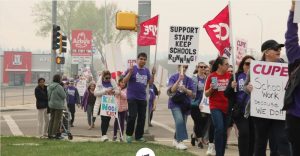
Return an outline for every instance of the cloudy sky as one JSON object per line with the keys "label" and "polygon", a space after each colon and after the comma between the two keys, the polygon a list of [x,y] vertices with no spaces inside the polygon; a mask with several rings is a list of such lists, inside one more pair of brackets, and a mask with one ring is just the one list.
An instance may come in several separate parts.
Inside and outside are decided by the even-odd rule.
{"label": "cloudy sky", "polygon": [[[158,54],[158,58],[166,57],[169,44],[169,29],[170,25],[187,26],[195,26],[200,27],[199,48],[200,52],[199,54],[200,58],[207,58],[207,56],[217,56],[217,50],[211,42],[206,32],[202,27],[205,23],[213,18],[228,4],[228,0],[151,0],[152,6],[152,16],[159,14],[160,18]],[[249,42],[247,47],[259,52],[261,40],[261,23],[263,26],[262,37],[264,41],[268,39],[274,39],[280,42],[284,42],[284,34],[286,30],[286,23],[291,0],[231,0],[232,9],[233,36],[245,39]],[[50,37],[46,38],[35,36],[35,32],[38,28],[34,25],[31,10],[33,4],[39,2],[36,0],[0,0],[0,47],[4,49],[19,48],[23,46],[26,49],[33,51],[42,50],[49,51],[50,47]],[[119,8],[124,11],[132,11],[137,12],[138,8],[138,0],[107,0],[107,3],[113,2],[117,3]],[[128,47],[126,43],[122,43],[122,53],[130,53],[130,57],[134,56],[136,51],[136,46],[132,47]],[[105,0],[97,0],[96,5],[104,5]],[[150,50],[153,55],[154,45]]]}

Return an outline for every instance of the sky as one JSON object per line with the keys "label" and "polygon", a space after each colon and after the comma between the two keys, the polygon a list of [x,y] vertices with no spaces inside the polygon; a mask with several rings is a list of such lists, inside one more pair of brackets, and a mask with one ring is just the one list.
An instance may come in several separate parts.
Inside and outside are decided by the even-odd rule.
{"label": "sky", "polygon": [[[199,46],[199,61],[209,62],[207,61],[217,56],[217,50],[211,42],[206,32],[202,27],[208,21],[212,19],[228,4],[228,0],[151,0],[151,16],[160,15],[158,45],[157,49],[158,53],[158,59],[167,57],[167,53],[169,44],[169,28],[171,25],[180,26],[195,26],[200,27]],[[255,54],[260,55],[260,48],[261,42],[270,39],[274,39],[282,43],[284,42],[284,34],[286,30],[286,24],[290,6],[291,0],[231,0],[231,9],[233,38],[242,38],[248,41],[248,48],[257,52]],[[35,35],[38,26],[33,23],[32,10],[32,6],[39,0],[0,0],[0,47],[3,49],[21,48],[22,47],[33,52],[38,51],[49,51],[50,47],[50,36],[46,38],[40,37]],[[138,12],[138,0],[106,0],[106,3],[115,2],[122,11],[131,11]],[[135,57],[136,53],[136,45],[130,48],[127,43],[123,42],[121,46],[123,55],[126,54],[125,58],[128,57]],[[104,5],[105,0],[95,0],[98,6]],[[151,59],[154,55],[154,46],[151,46]],[[262,24],[263,30],[260,29]]]}

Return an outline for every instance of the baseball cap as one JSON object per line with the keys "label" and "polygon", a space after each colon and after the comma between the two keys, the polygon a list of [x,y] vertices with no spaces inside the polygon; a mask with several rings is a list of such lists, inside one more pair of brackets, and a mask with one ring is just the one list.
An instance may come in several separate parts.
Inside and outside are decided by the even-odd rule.
{"label": "baseball cap", "polygon": [[264,42],[261,47],[261,52],[264,52],[265,50],[272,49],[276,49],[286,46],[284,44],[280,44],[274,40],[268,40]]}

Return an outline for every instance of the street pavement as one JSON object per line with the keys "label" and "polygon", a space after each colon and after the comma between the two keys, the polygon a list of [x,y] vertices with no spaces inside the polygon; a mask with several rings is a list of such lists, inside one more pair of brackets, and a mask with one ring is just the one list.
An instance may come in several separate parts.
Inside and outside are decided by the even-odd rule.
{"label": "street pavement", "polygon": [[[1,135],[18,135],[33,136],[37,136],[37,112],[34,103],[27,104],[23,105],[15,105],[13,101],[7,101],[5,107],[1,107],[1,121]],[[172,146],[172,142],[174,134],[175,129],[174,122],[172,115],[170,111],[167,107],[167,97],[162,90],[162,94],[159,98],[157,109],[154,113],[152,125],[154,126],[149,128],[149,133],[155,137],[154,143],[157,143],[165,145]],[[88,130],[87,118],[85,112],[78,107],[76,111],[75,118],[74,126],[70,129],[72,134],[75,138],[71,141],[99,141],[101,133],[100,128],[100,119],[98,116],[95,123],[95,128],[91,130]],[[226,150],[226,156],[234,156],[238,155],[237,143],[237,139],[235,136],[233,129],[228,141],[228,147]],[[199,149],[190,145],[190,140],[186,140],[185,143],[189,147],[187,152],[191,152],[197,155],[205,155],[207,149],[207,145],[203,149]],[[192,130],[193,122],[190,116],[187,123],[188,134],[192,134]],[[110,126],[108,131],[108,135],[111,139],[113,135],[113,125],[114,119],[111,119]],[[34,99],[34,96],[31,97]]]}

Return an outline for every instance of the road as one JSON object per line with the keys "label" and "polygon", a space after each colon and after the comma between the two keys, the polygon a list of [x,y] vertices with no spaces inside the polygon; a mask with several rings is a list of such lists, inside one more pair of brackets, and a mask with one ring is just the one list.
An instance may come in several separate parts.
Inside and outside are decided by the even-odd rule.
{"label": "road", "polygon": [[[1,109],[1,135],[16,135],[37,136],[37,112],[33,103],[30,104],[7,107]],[[155,141],[167,145],[171,145],[172,139],[174,135],[175,128],[174,123],[171,112],[167,107],[167,96],[163,94],[159,99],[157,109],[154,113],[153,120],[153,127],[149,127],[150,134],[155,136]],[[95,124],[95,128],[89,131],[88,128],[86,113],[82,110],[77,108],[76,112],[75,117],[74,127],[71,128],[71,132],[74,136],[74,140],[77,137],[83,137],[93,138],[97,140],[99,139],[101,133],[100,128],[100,117],[97,118]],[[229,145],[226,151],[226,156],[238,155],[238,151],[236,146],[237,140],[232,130],[232,134],[229,139]],[[200,155],[204,155],[206,151],[207,147],[203,149],[199,149],[190,146],[189,140],[187,140],[185,145],[189,145],[189,151],[196,153]],[[193,123],[191,117],[189,117],[187,122],[188,134],[192,134],[192,129]],[[113,125],[114,119],[111,119],[110,126],[108,132],[108,136],[112,139],[113,129]],[[11,101],[7,103],[11,103]]]}

